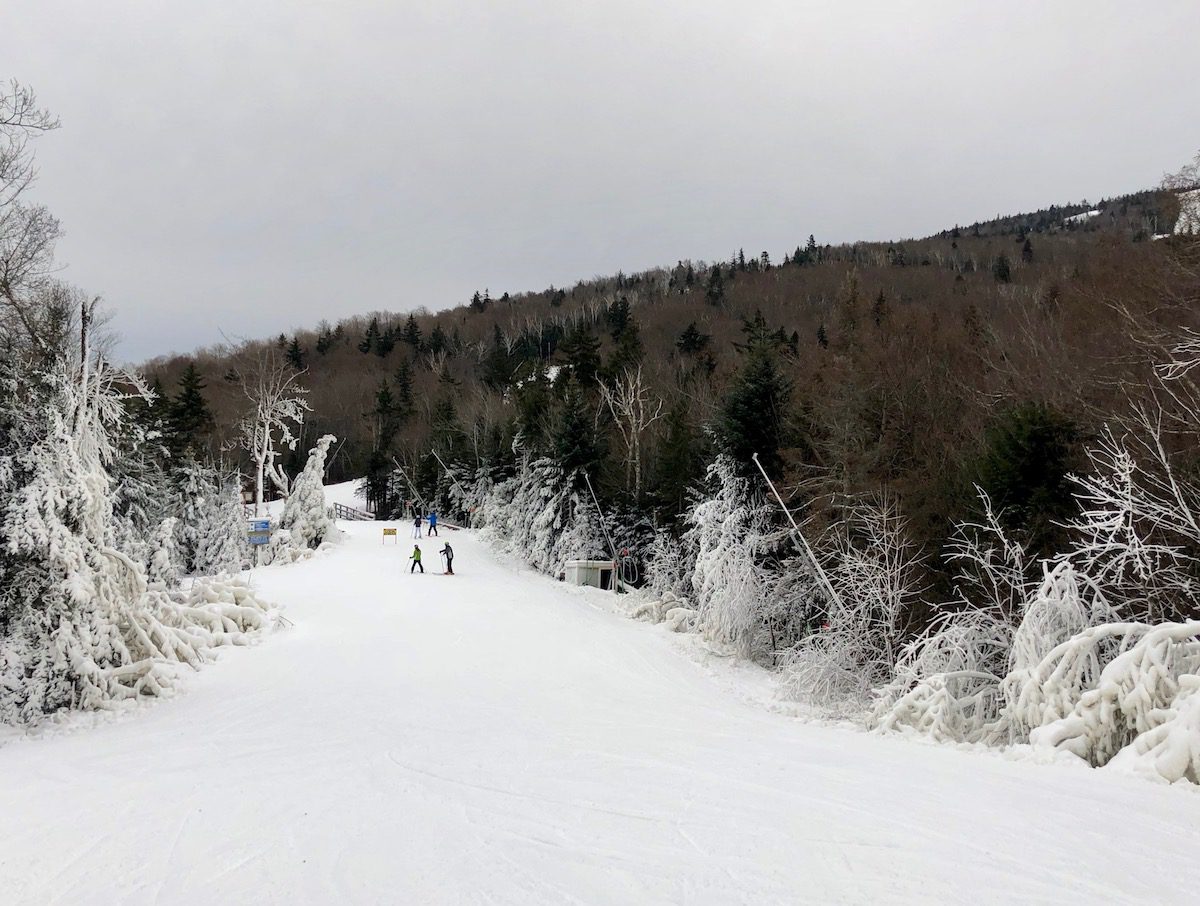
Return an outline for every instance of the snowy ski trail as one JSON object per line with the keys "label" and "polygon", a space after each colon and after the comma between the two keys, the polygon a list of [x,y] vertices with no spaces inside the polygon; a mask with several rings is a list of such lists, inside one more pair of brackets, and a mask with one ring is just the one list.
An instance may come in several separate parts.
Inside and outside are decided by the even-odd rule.
{"label": "snowy ski trail", "polygon": [[[422,541],[428,573],[409,576],[407,526],[399,522],[400,544],[380,545],[380,523],[342,523],[346,543],[305,563],[255,571],[254,583],[294,623],[251,649],[226,651],[217,663],[188,679],[184,693],[113,719],[0,746],[0,899],[5,903],[921,903],[1196,902],[1194,858],[1200,847],[1200,800],[1195,792],[1069,766],[1041,765],[805,723],[766,710],[735,693],[737,677],[699,668],[664,631],[608,612],[595,592],[576,590],[499,560],[465,531]],[[456,548],[456,577],[442,577],[436,551],[448,537]]]}

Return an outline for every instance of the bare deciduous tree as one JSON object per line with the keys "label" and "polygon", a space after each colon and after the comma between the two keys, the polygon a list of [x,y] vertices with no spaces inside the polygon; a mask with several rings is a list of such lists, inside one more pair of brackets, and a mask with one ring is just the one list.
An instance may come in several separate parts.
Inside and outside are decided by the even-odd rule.
{"label": "bare deciduous tree", "polygon": [[626,369],[622,376],[611,386],[602,383],[600,387],[602,399],[607,406],[621,435],[626,449],[625,472],[626,489],[633,491],[635,499],[641,499],[642,477],[642,436],[651,425],[662,417],[664,404],[661,398],[651,396],[648,385],[643,380],[642,369],[640,365],[635,369]]}
{"label": "bare deciduous tree", "polygon": [[47,111],[40,109],[31,90],[14,81],[0,90],[0,326],[10,344],[15,334],[25,337],[43,354],[53,348],[47,321],[52,325],[55,319],[47,316],[43,292],[50,282],[54,243],[60,234],[59,223],[44,207],[22,203],[21,198],[36,176],[30,141],[42,133],[57,128],[58,123]]}
{"label": "bare deciduous tree", "polygon": [[260,514],[264,500],[265,481],[270,480],[284,498],[289,494],[289,481],[277,459],[282,448],[294,449],[298,439],[294,430],[303,423],[305,415],[311,408],[305,397],[309,390],[299,385],[299,379],[306,372],[294,369],[274,344],[245,345],[240,349],[231,369],[231,375],[251,405],[239,423],[239,445],[249,452],[254,465],[255,489],[255,516]]}

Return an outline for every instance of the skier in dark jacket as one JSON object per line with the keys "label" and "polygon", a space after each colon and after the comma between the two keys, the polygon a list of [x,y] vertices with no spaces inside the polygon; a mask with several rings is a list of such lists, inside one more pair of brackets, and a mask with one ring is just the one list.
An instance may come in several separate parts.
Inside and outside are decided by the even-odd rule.
{"label": "skier in dark jacket", "polygon": [[413,533],[412,537],[418,539],[421,537],[422,517],[419,513],[414,519],[413,528]]}
{"label": "skier in dark jacket", "polygon": [[423,566],[421,561],[422,557],[422,553],[419,545],[414,545],[414,550],[411,556],[412,564],[410,568],[410,573],[411,575],[418,567],[423,575],[424,571]]}
{"label": "skier in dark jacket", "polygon": [[453,575],[453,563],[454,553],[449,542],[446,543],[440,552],[445,558],[446,566],[445,573],[448,575]]}

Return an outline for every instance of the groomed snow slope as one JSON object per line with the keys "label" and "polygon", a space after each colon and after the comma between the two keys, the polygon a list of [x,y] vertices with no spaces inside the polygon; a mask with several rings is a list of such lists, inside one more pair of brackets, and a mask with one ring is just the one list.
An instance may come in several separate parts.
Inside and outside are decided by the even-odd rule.
{"label": "groomed snow slope", "polygon": [[682,654],[675,636],[608,612],[602,592],[574,590],[498,561],[465,532],[453,533],[460,575],[438,576],[437,540],[422,542],[430,574],[409,576],[405,563],[412,541],[382,547],[378,523],[350,523],[342,547],[307,562],[255,571],[261,593],[285,604],[294,625],[248,650],[233,650],[189,681],[185,694],[73,732],[58,732],[0,747],[0,899],[5,903],[829,903],[1196,902],[1194,856],[1200,846],[1200,799],[1191,791],[1060,765],[1038,765],[803,723],[747,702],[723,664],[706,671]]}

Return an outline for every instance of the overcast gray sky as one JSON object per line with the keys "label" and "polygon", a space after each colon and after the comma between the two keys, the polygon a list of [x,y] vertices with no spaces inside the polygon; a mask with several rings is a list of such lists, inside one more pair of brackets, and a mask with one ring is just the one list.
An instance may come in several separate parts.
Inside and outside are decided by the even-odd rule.
{"label": "overcast gray sky", "polygon": [[496,295],[693,258],[725,258],[739,247],[780,255],[813,233],[823,242],[912,236],[994,215],[1148,187],[1200,148],[1200,2],[1113,3],[1096,0],[869,2],[642,0],[527,2],[351,2],[10,0],[0,37],[0,75],[29,83],[64,126],[40,142],[37,199],[49,205],[69,233],[58,249],[66,278],[109,300],[128,359],[193,349],[229,334],[258,337],[370,310],[447,307],[487,286]]}

